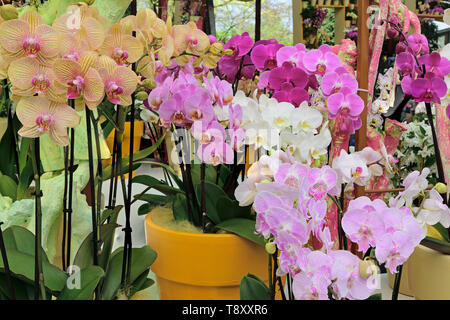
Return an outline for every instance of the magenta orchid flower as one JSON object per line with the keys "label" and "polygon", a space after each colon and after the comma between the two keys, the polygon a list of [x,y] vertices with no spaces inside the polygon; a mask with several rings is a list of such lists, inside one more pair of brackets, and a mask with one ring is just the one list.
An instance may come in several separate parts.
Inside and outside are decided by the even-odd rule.
{"label": "magenta orchid flower", "polygon": [[429,52],[429,48],[428,41],[425,35],[416,33],[411,35],[407,37],[408,43],[414,54],[419,54],[421,55],[426,54]]}
{"label": "magenta orchid flower", "polygon": [[422,56],[418,58],[420,65],[425,65],[425,69],[427,73],[428,72],[432,73],[438,77],[443,78],[449,74],[450,72],[450,62],[447,58],[443,57],[437,52],[431,52],[433,53]]}
{"label": "magenta orchid flower", "polygon": [[397,55],[396,60],[395,62],[398,68],[403,74],[404,75],[410,75],[414,72],[418,72],[417,67],[416,61],[414,57],[411,53],[407,52],[402,52]]}
{"label": "magenta orchid flower", "polygon": [[280,67],[274,68],[270,73],[269,79],[269,83],[272,88],[276,90],[281,90],[284,85],[289,85],[289,84],[293,87],[305,88],[305,87],[308,82],[308,76],[305,71],[295,66],[292,63],[286,62]]}
{"label": "magenta orchid flower", "polygon": [[419,78],[411,82],[411,91],[415,100],[418,102],[424,102],[428,103],[433,102],[440,104],[441,100],[439,99],[443,97],[447,94],[447,86],[444,80],[438,77],[431,73],[427,73],[424,78]]}
{"label": "magenta orchid flower", "polygon": [[342,66],[342,63],[337,55],[335,55],[327,45],[323,45],[318,49],[312,50],[306,53],[304,57],[303,62],[305,67],[309,72],[317,74],[322,76],[329,72],[335,71],[338,67]]}
{"label": "magenta orchid flower", "polygon": [[332,119],[340,116],[344,122],[346,131],[352,133],[361,127],[360,115],[364,108],[364,103],[362,99],[357,95],[351,93],[347,94],[346,90],[342,90],[342,92],[336,93],[332,95],[328,98],[328,103],[329,117]]}
{"label": "magenta orchid flower", "polygon": [[305,101],[309,102],[310,97],[307,91],[303,88],[299,87],[295,87],[290,83],[283,83],[280,89],[273,94],[273,98],[274,98],[279,102],[288,102],[292,104],[297,107],[301,105]]}
{"label": "magenta orchid flower", "polygon": [[268,44],[259,44],[254,47],[251,53],[251,59],[256,68],[260,71],[271,70],[277,67],[277,53],[280,48],[284,47],[284,45],[277,43],[272,43]]}
{"label": "magenta orchid flower", "polygon": [[250,36],[248,32],[245,32],[240,35],[236,35],[230,38],[224,46],[224,49],[233,49],[233,55],[229,57],[237,58],[235,57],[241,57],[247,54],[252,48],[254,44],[253,40]]}

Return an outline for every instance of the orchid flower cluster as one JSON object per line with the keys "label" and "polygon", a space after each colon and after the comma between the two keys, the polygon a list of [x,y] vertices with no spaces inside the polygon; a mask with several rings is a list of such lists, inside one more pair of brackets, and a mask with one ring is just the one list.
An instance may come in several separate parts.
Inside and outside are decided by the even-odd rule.
{"label": "orchid flower cluster", "polygon": [[[269,156],[264,156],[256,163],[251,166],[248,172],[248,179],[241,183],[234,194],[242,206],[252,204],[256,214],[256,232],[262,235],[267,241],[266,250],[273,252],[279,249],[277,276],[288,274],[293,277],[293,291],[296,299],[366,299],[373,291],[372,280],[376,273],[372,261],[363,260],[346,250],[337,250],[337,244],[331,238],[330,231],[325,222],[327,210],[327,196],[335,199],[344,184],[346,190],[354,183],[365,186],[372,175],[382,173],[382,166],[389,165],[384,156],[368,147],[360,152],[348,155],[345,151],[333,162],[332,167],[326,165],[319,168],[310,168],[297,162],[287,153],[280,150]],[[427,191],[429,169],[424,169],[421,174],[417,171],[410,174],[403,182],[405,190],[389,201],[389,207],[384,201],[377,199],[372,201],[367,197],[360,197],[350,201],[342,220],[342,228],[348,238],[358,245],[358,250],[364,253],[371,248],[375,248],[373,256],[380,264],[384,263],[391,272],[396,273],[397,267],[403,264],[426,236],[426,225],[440,223],[445,227],[450,226],[450,210],[444,203],[438,191],[434,189]],[[318,239],[323,246],[316,251],[311,244],[311,237]],[[419,197],[423,198],[419,207],[415,206],[415,200]]]}
{"label": "orchid flower cluster", "polygon": [[407,37],[403,35],[403,41],[398,43],[396,49],[397,55],[396,60],[396,64],[403,76],[401,84],[405,94],[413,97],[416,102],[434,103],[441,104],[441,98],[446,96],[448,88],[444,79],[450,72],[450,60],[442,56],[437,52],[430,52],[427,38],[421,34],[414,34]]}
{"label": "orchid flower cluster", "polygon": [[[276,272],[278,276],[288,274],[293,277],[293,291],[296,299],[360,299],[365,299],[372,293],[373,289],[368,283],[370,275],[366,273],[363,278],[360,272],[360,266],[365,263],[350,252],[342,250],[335,250],[335,244],[331,239],[329,227],[324,226],[327,209],[326,196],[336,196],[339,192],[339,174],[327,165],[320,168],[311,168],[292,161],[286,153],[280,151],[270,157],[264,157],[249,170],[249,180],[256,176],[262,176],[260,183],[255,184],[256,195],[254,199],[253,207],[257,214],[256,221],[256,231],[280,250],[279,261],[279,266]],[[314,250],[309,243],[311,236],[315,236],[323,245],[320,250]],[[236,190],[236,198],[241,194],[242,190]]]}
{"label": "orchid flower cluster", "polygon": [[[349,207],[342,220],[342,226],[351,241],[357,243],[360,251],[364,252],[370,247],[376,248],[375,255],[379,263],[386,263],[387,268],[393,273],[397,272],[397,267],[403,264],[413,252],[415,247],[426,237],[427,225],[435,225],[439,223],[447,229],[450,225],[450,209],[444,202],[442,197],[436,189],[427,190],[428,184],[427,177],[430,171],[427,167],[420,172],[415,170],[404,179],[403,185],[406,189],[396,197],[389,200],[389,206],[379,199],[372,201],[366,197],[360,197],[350,202]],[[421,198],[419,208],[415,204],[417,198]]]}
{"label": "orchid flower cluster", "polygon": [[[234,160],[234,151],[239,151],[245,138],[245,130],[241,127],[242,117],[242,110],[239,105],[231,103],[233,99],[232,87],[227,81],[221,80],[210,73],[201,72],[203,78],[200,82],[194,75],[195,71],[189,72],[187,67],[166,77],[158,87],[151,91],[147,102],[151,110],[158,113],[162,124],[168,128],[172,126],[189,129],[193,137],[200,142],[200,146],[197,150],[197,156],[205,163],[212,164],[216,166],[222,163],[231,164]],[[227,117],[217,117],[215,113],[222,114],[222,108],[227,108]]]}
{"label": "orchid flower cluster", "polygon": [[[131,95],[137,87],[149,90],[155,86],[155,78],[161,69],[173,65],[176,60],[176,65],[182,67],[189,63],[213,68],[222,56],[230,52],[223,48],[222,43],[211,44],[208,36],[193,23],[173,27],[171,21],[163,22],[151,9],[140,9],[137,14],[128,16],[105,30],[104,25],[110,25],[106,18],[100,16],[97,9],[81,2],[69,6],[66,13],[57,18],[51,26],[45,25],[39,14],[32,10],[25,11],[20,18],[1,22],[0,43],[2,49],[1,62],[2,74],[11,80],[12,99],[18,103],[17,114],[24,127],[18,133],[25,137],[37,137],[47,132],[55,143],[61,145],[68,145],[67,128],[75,128],[81,119],[74,110],[66,105],[68,99],[75,100],[75,109],[80,112],[86,104],[93,111],[105,98],[115,105],[127,106],[132,103]],[[147,97],[144,92],[138,98],[145,101]],[[133,62],[137,65],[136,72],[131,69]]]}
{"label": "orchid flower cluster", "polygon": [[[368,123],[373,126],[379,128],[383,125],[383,120],[381,115],[386,113],[389,109],[392,104],[392,98],[395,96],[391,93],[394,89],[393,86],[394,68],[390,68],[383,74],[379,74],[378,76],[376,88],[379,92],[379,96],[374,101],[368,117]],[[398,77],[395,80],[394,85],[397,83]]]}

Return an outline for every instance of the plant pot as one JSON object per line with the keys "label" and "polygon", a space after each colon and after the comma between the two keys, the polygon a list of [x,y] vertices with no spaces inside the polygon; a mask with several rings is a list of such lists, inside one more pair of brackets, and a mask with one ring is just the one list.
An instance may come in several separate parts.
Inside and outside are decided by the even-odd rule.
{"label": "plant pot", "polygon": [[422,245],[419,245],[409,259],[409,272],[408,276],[409,280],[409,285],[414,293],[415,299],[420,300],[450,300],[450,255],[446,255]]}
{"label": "plant pot", "polygon": [[[125,122],[123,139],[122,144],[122,159],[129,156],[131,136],[130,133],[130,122]],[[139,151],[141,143],[141,138],[143,134],[144,128],[144,121],[135,121],[134,132],[134,142],[133,140],[134,152]],[[106,141],[112,155],[113,150],[115,128],[110,133],[106,140]],[[102,161],[104,167],[112,164],[112,158]],[[128,178],[128,173],[124,174],[124,178]],[[137,171],[133,171],[133,178],[135,175]]]}
{"label": "plant pot", "polygon": [[[410,287],[409,282],[408,276],[409,270],[409,260],[407,260],[403,265],[402,275],[400,283],[399,293],[405,295],[410,296],[414,296],[414,294]],[[388,277],[389,283],[390,288],[393,288],[395,279],[395,274],[393,274],[387,270]]]}
{"label": "plant pot", "polygon": [[210,234],[179,232],[156,225],[151,218],[169,208],[157,208],[145,217],[146,242],[158,255],[151,269],[156,275],[159,294],[161,300],[240,300],[240,284],[242,277],[250,273],[256,275],[264,281],[268,281],[268,257],[265,248],[233,234]]}

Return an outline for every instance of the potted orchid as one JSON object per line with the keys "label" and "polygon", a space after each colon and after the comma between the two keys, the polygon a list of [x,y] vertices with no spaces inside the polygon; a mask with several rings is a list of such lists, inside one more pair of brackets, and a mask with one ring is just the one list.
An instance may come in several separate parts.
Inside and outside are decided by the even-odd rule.
{"label": "potted orchid", "polygon": [[[162,138],[149,148],[136,152],[131,142],[128,157],[122,157],[122,144],[125,121],[129,113],[131,133],[134,129],[136,92],[145,91],[145,84],[140,81],[146,69],[138,70],[137,64],[149,56],[144,46],[150,34],[141,32],[135,20],[149,24],[156,22],[156,16],[148,15],[147,11],[136,12],[136,2],[130,7],[135,14],[119,20],[131,2],[117,3],[113,11],[107,9],[104,1],[97,1],[95,7],[82,2],[49,1],[42,5],[22,6],[19,11],[11,5],[7,10],[17,13],[1,20],[2,29],[0,36],[2,71],[5,76],[1,99],[7,109],[8,121],[7,135],[1,139],[1,148],[8,156],[9,165],[1,164],[2,222],[8,228],[0,230],[2,258],[0,264],[2,278],[1,297],[5,299],[49,299],[54,296],[60,299],[127,299],[154,283],[147,278],[149,268],[157,254],[147,246],[140,248],[131,248],[130,208],[131,204],[131,180],[127,187],[123,176],[139,166],[138,161],[153,153],[162,142]],[[107,126],[115,128],[112,166],[103,167],[101,161],[110,157],[100,124],[100,118],[106,118]],[[125,207],[125,247],[112,251],[118,213]],[[77,290],[67,289],[69,276],[76,276],[73,272],[84,278]],[[110,193],[106,209],[102,203],[102,183],[111,180]],[[124,205],[116,205],[117,185],[121,176]],[[112,19],[108,20],[100,12],[99,8]],[[116,278],[121,271],[124,277]]]}

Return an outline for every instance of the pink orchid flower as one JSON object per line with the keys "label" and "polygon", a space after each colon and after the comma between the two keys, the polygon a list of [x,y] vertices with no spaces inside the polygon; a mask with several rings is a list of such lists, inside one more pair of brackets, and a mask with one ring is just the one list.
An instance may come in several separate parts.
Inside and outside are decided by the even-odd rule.
{"label": "pink orchid flower", "polygon": [[406,232],[402,231],[398,231],[393,234],[387,234],[377,241],[375,252],[377,260],[381,263],[385,263],[387,268],[389,269],[391,273],[397,273],[397,267],[405,262],[413,252],[416,245],[411,240],[411,236]]}
{"label": "pink orchid flower", "polygon": [[339,68],[334,72],[329,72],[324,75],[322,79],[321,86],[323,94],[327,97],[333,94],[338,93],[344,88],[348,89],[350,93],[356,94],[358,87],[358,83],[354,77],[354,76],[350,75],[345,68]]}
{"label": "pink orchid flower", "polygon": [[288,102],[292,104],[297,107],[301,105],[305,101],[309,103],[310,97],[307,91],[303,88],[299,87],[295,87],[290,83],[283,83],[280,89],[273,94],[273,98],[274,98],[279,102]]}
{"label": "pink orchid flower", "polygon": [[371,212],[367,210],[359,209],[352,209],[347,211],[342,219],[342,227],[345,232],[351,241],[358,244],[358,250],[365,253],[369,247],[375,247],[377,239],[381,238],[384,235],[385,231],[384,223],[380,217],[376,212]]}
{"label": "pink orchid flower", "polygon": [[18,19],[9,20],[2,23],[2,28],[0,28],[0,43],[5,51],[5,57],[10,58],[26,57],[37,58],[41,64],[49,65],[48,60],[53,58],[59,53],[58,38],[57,32],[51,27],[45,24],[37,12],[29,10]]}
{"label": "pink orchid flower", "polygon": [[69,141],[68,137],[67,128],[76,128],[80,122],[80,118],[76,112],[70,107],[67,105],[49,101],[43,97],[35,96],[21,99],[17,106],[17,116],[23,126],[18,132],[20,136],[31,138],[36,138],[48,133],[52,141],[58,145],[63,146],[67,146]]}
{"label": "pink orchid flower", "polygon": [[233,55],[229,57],[241,57],[247,54],[252,48],[254,44],[254,40],[250,37],[248,32],[245,32],[240,35],[236,35],[230,38],[227,42],[224,47],[225,51],[227,49],[232,49],[233,51]]}
{"label": "pink orchid flower", "polygon": [[224,128],[218,121],[214,120],[207,124],[203,122],[199,121],[195,122],[194,123],[191,128],[191,133],[194,138],[199,141],[203,144],[208,144],[216,139],[222,141],[226,141],[226,132]]}
{"label": "pink orchid flower", "polygon": [[253,49],[251,53],[251,59],[256,68],[260,71],[269,70],[274,69],[277,65],[277,53],[280,48],[284,47],[284,45],[278,43],[262,44],[256,45]]}
{"label": "pink orchid flower", "polygon": [[402,52],[396,56],[396,60],[395,62],[400,71],[405,75],[410,75],[419,71],[417,67],[416,61],[414,57],[411,53],[407,52]]}
{"label": "pink orchid flower", "polygon": [[307,167],[303,165],[299,164],[292,165],[288,164],[282,164],[279,168],[274,177],[276,183],[284,184],[295,189],[299,188],[300,184],[300,179],[306,175],[307,175],[308,171]]}
{"label": "pink orchid flower", "polygon": [[317,74],[322,76],[329,72],[335,71],[338,67],[342,66],[342,63],[337,55],[335,55],[327,45],[323,45],[318,49],[312,50],[306,53],[304,57],[303,62],[305,67],[309,72]]}
{"label": "pink orchid flower", "polygon": [[214,77],[204,82],[204,83],[213,101],[213,104],[217,104],[218,106],[223,107],[230,104],[233,99],[233,90],[229,82],[222,80],[218,77]]}
{"label": "pink orchid flower", "polygon": [[209,94],[206,90],[201,88],[197,88],[193,93],[184,100],[184,105],[186,112],[187,119],[191,122],[195,122],[200,121],[205,124],[209,124],[215,117]]}
{"label": "pink orchid flower", "polygon": [[359,265],[361,261],[359,258],[350,252],[345,250],[332,251],[329,255],[333,260],[331,279],[335,280],[332,286],[336,294],[338,299],[353,299],[362,300],[366,299],[371,295],[373,290],[368,287],[367,280],[361,277],[359,269]]}
{"label": "pink orchid flower", "polygon": [[304,69],[303,60],[303,58],[306,53],[306,48],[304,44],[298,44],[294,46],[288,46],[282,47],[277,51],[276,58],[277,64],[279,67],[283,65],[284,62],[289,62],[302,69]]}
{"label": "pink orchid flower", "polygon": [[313,168],[308,171],[308,182],[310,186],[309,192],[313,198],[317,201],[321,200],[329,193],[335,195],[337,194],[337,190],[336,186],[338,177],[337,173],[329,166],[325,166],[321,168]]}
{"label": "pink orchid flower", "polygon": [[216,139],[210,143],[205,145],[203,144],[198,148],[197,155],[202,161],[203,163],[212,164],[214,167],[223,163],[228,164],[232,164],[234,159],[234,154],[233,150],[231,146],[220,139]]}
{"label": "pink orchid flower", "polygon": [[187,112],[185,108],[184,101],[185,96],[181,93],[177,93],[171,98],[162,103],[159,110],[159,114],[163,123],[166,127],[170,127],[172,123],[180,127],[190,127],[191,123],[187,117]]}

